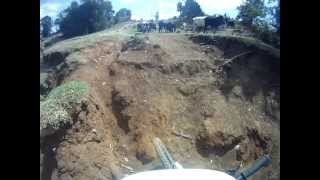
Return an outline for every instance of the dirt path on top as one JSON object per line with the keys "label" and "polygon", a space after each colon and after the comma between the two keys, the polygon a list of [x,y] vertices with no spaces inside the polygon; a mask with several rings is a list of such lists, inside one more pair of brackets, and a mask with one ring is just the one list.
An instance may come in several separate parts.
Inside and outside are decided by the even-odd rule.
{"label": "dirt path on top", "polygon": [[204,54],[201,50],[199,46],[191,42],[186,36],[182,34],[164,33],[154,33],[150,34],[146,34],[152,44],[159,44],[163,51],[170,55],[175,62],[181,62],[191,60],[200,60],[210,61],[209,57]]}

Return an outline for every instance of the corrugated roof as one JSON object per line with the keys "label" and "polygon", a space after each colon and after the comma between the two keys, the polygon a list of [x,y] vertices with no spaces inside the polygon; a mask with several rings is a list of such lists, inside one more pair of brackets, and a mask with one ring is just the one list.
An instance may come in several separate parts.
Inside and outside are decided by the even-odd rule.
{"label": "corrugated roof", "polygon": [[200,16],[198,17],[194,17],[193,20],[200,19],[204,19],[208,17],[209,16]]}

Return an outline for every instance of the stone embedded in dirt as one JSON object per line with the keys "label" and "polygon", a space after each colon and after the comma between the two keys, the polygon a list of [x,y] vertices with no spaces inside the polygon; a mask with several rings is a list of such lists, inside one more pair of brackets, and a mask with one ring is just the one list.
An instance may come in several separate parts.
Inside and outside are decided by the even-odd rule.
{"label": "stone embedded in dirt", "polygon": [[153,144],[151,140],[152,140],[149,136],[145,135],[142,135],[141,138],[139,134],[137,138],[137,143],[136,158],[142,162],[142,164],[147,164],[151,162],[156,159],[156,153]]}
{"label": "stone embedded in dirt", "polygon": [[195,94],[197,89],[194,87],[186,85],[179,85],[177,88],[178,92],[179,92],[184,96],[189,96]]}
{"label": "stone embedded in dirt", "polygon": [[196,141],[196,145],[198,149],[198,152],[205,157],[207,157],[211,154],[216,154],[214,155],[222,156],[227,152],[233,149],[243,138],[243,136],[239,136],[237,137],[230,134],[226,134],[220,131],[218,131],[214,133],[209,135],[209,134],[202,133],[197,137]]}
{"label": "stone embedded in dirt", "polygon": [[147,152],[143,150],[139,150],[136,154],[136,158],[142,162],[143,164],[147,164],[153,161],[155,158],[146,153]]}
{"label": "stone embedded in dirt", "polygon": [[239,86],[234,86],[232,90],[232,91],[234,94],[235,95],[238,97],[242,97],[242,88]]}
{"label": "stone embedded in dirt", "polygon": [[240,148],[240,145],[238,145],[240,144],[236,145],[234,149],[237,150],[241,149]]}
{"label": "stone embedded in dirt", "polygon": [[92,129],[92,131],[95,135],[97,132],[97,130],[96,129]]}

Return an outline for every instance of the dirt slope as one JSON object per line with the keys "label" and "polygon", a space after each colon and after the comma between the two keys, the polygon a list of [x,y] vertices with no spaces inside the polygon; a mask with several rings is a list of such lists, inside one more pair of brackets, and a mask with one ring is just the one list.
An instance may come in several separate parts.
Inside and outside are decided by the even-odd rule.
{"label": "dirt slope", "polygon": [[[136,172],[152,169],[158,165],[159,161],[152,144],[152,137],[159,137],[166,145],[173,157],[185,167],[194,168],[207,168],[226,170],[242,164],[241,169],[245,168],[264,153],[270,153],[273,159],[272,166],[257,174],[252,180],[265,179],[280,179],[280,100],[278,88],[266,88],[274,79],[279,80],[280,76],[278,71],[267,62],[276,60],[262,52],[244,47],[224,46],[203,41],[194,41],[199,37],[189,37],[182,34],[151,34],[142,36],[135,40],[119,35],[129,30],[128,25],[115,31],[121,33],[114,35],[102,35],[94,42],[72,51],[67,49],[72,45],[57,44],[44,52],[44,61],[41,71],[48,74],[41,84],[43,96],[57,85],[73,80],[79,80],[87,83],[90,88],[89,99],[79,107],[74,115],[74,124],[67,129],[45,138],[41,145],[42,163],[42,179],[118,179],[130,173],[130,167]],[[217,71],[221,59],[228,58],[239,51],[250,51],[254,52],[243,57],[222,69],[222,73]],[[63,55],[59,61],[53,65],[49,65],[58,55]],[[271,67],[263,70],[258,68],[265,63]],[[234,149],[239,144],[239,150]]]}

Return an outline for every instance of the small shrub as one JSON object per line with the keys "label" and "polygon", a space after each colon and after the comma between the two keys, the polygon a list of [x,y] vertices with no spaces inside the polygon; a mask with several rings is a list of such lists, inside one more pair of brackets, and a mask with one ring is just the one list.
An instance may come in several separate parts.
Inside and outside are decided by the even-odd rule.
{"label": "small shrub", "polygon": [[71,81],[71,82],[64,84],[54,89],[49,93],[48,98],[49,99],[54,99],[58,103],[63,106],[65,107],[70,105],[71,104],[76,104],[81,102],[82,98],[88,91],[88,86],[85,84],[81,82],[75,81]]}
{"label": "small shrub", "polygon": [[84,83],[76,81],[71,81],[56,88],[51,91],[45,100],[40,102],[40,129],[52,128],[56,130],[63,126],[67,124],[71,121],[71,114],[75,105],[79,104],[85,97],[89,90],[88,86]]}
{"label": "small shrub", "polygon": [[129,34],[134,34],[138,32],[137,27],[137,25],[135,25],[129,30]]}
{"label": "small shrub", "polygon": [[48,100],[40,102],[40,130],[43,129],[50,128],[57,129],[71,121],[71,117],[67,111],[54,100],[52,99],[48,99]]}
{"label": "small shrub", "polygon": [[129,49],[136,50],[142,50],[144,49],[146,44],[145,43],[144,39],[141,37],[137,35],[133,35],[135,36],[131,36],[126,42],[123,46],[121,51],[123,52]]}
{"label": "small shrub", "polygon": [[239,21],[236,21],[234,27],[236,29],[243,29],[243,28]]}
{"label": "small shrub", "polygon": [[271,28],[267,22],[263,22],[263,21],[255,24],[252,28],[253,34],[254,32],[255,37],[261,40],[265,43],[269,44],[277,48],[281,47],[280,46],[280,37],[276,30]]}

